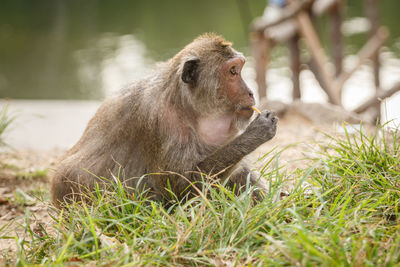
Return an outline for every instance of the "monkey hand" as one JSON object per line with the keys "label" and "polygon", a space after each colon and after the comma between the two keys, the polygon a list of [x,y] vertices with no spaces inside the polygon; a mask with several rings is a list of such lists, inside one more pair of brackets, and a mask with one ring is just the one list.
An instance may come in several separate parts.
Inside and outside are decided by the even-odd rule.
{"label": "monkey hand", "polygon": [[260,141],[265,142],[273,138],[276,134],[278,118],[276,117],[274,112],[268,111],[264,111],[257,115],[257,116],[249,125],[245,131],[246,135],[250,135],[252,138],[261,139]]}

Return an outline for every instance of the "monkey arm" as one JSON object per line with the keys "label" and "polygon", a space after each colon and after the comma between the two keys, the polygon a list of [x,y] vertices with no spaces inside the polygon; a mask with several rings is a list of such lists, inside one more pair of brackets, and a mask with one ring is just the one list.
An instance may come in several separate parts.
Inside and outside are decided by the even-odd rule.
{"label": "monkey arm", "polygon": [[242,160],[247,155],[253,151],[262,144],[274,137],[276,132],[276,125],[278,120],[273,112],[263,112],[257,116],[255,120],[252,121],[245,131],[231,142],[217,150],[197,165],[197,168],[203,173],[213,175],[221,172],[232,167]]}
{"label": "monkey arm", "polygon": [[202,173],[213,175],[218,173],[235,165],[240,161],[247,155],[253,151],[265,141],[258,138],[250,138],[244,133],[238,137],[228,144],[219,149],[198,164],[197,167]]}

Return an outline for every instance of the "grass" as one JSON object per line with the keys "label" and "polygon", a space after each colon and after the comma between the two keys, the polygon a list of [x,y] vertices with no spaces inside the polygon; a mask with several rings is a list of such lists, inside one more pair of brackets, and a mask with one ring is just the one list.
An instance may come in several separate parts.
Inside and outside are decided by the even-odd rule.
{"label": "grass", "polygon": [[[286,266],[290,265],[311,266],[399,266],[400,256],[400,140],[398,131],[378,131],[373,135],[361,130],[355,134],[346,133],[343,138],[330,137],[330,142],[321,147],[320,154],[307,168],[299,169],[289,173],[279,167],[278,154],[263,170],[264,178],[271,181],[269,192],[264,201],[255,204],[250,197],[253,188],[249,187],[239,198],[219,184],[207,185],[204,190],[208,198],[200,196],[183,203],[175,203],[167,208],[158,203],[146,200],[145,194],[129,194],[115,178],[112,191],[103,193],[98,189],[90,204],[70,205],[66,211],[53,213],[53,226],[49,229],[41,225],[35,227],[30,223],[31,214],[26,213],[25,234],[15,239],[18,249],[17,265],[64,265],[75,266],[91,264],[98,266],[158,266]],[[288,195],[282,195],[283,190],[288,191]]]}
{"label": "grass", "polygon": [[6,144],[3,139],[3,135],[6,130],[10,125],[14,119],[14,117],[10,117],[8,110],[8,105],[5,105],[0,111],[0,146],[2,146],[6,145]]}
{"label": "grass", "polygon": [[17,178],[18,179],[28,179],[26,180],[35,179],[41,179],[47,177],[48,173],[48,169],[44,168],[36,168],[38,169],[33,168],[32,169],[21,171],[23,172],[16,172],[15,175]]}

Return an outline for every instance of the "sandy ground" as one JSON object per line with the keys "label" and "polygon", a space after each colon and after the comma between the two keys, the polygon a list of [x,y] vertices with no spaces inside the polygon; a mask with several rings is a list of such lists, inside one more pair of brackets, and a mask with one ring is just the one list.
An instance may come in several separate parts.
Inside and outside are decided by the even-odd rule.
{"label": "sandy ground", "polygon": [[50,169],[54,168],[57,159],[63,152],[58,150],[43,152],[24,150],[26,151],[10,151],[0,154],[0,162],[1,166],[0,171],[0,267],[8,259],[14,260],[12,258],[17,248],[15,236],[23,237],[24,233],[23,228],[26,218],[25,214],[29,214],[28,216],[31,221],[34,228],[41,224],[46,225],[51,221],[48,213],[49,203],[49,183],[48,174]]}
{"label": "sandy ground", "polygon": [[[47,228],[51,226],[51,220],[48,214],[49,209],[51,209],[49,189],[49,174],[56,164],[58,159],[65,151],[65,149],[54,149],[48,150],[9,150],[0,154],[0,164],[3,164],[0,173],[0,239],[0,265],[13,257],[17,249],[16,242],[14,236],[24,236],[22,225],[24,225],[26,218],[25,214],[29,211],[29,217],[33,226],[34,230],[41,224]],[[296,143],[298,144],[286,150],[280,155],[279,162],[279,166],[286,165],[288,169],[301,168],[306,162],[294,160],[310,156],[313,150],[317,146],[314,142],[326,139],[321,131],[333,133],[339,130],[332,126],[316,126],[300,116],[288,116],[280,120],[276,137],[259,148],[248,157],[255,167],[263,165],[263,161],[257,161],[257,159],[275,148],[273,154],[290,145]],[[1,230],[4,225],[5,229]]]}

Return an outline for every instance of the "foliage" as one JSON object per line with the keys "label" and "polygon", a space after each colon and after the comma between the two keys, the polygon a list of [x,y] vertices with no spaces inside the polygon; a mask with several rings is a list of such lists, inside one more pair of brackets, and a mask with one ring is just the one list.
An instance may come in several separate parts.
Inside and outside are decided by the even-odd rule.
{"label": "foliage", "polygon": [[[273,159],[262,176],[270,182],[269,193],[261,203],[254,203],[251,197],[253,188],[249,187],[238,197],[219,184],[207,184],[201,195],[182,203],[176,202],[168,207],[148,199],[145,194],[132,193],[123,188],[118,179],[113,179],[113,190],[103,193],[98,187],[90,203],[72,204],[54,217],[54,230],[49,232],[43,227],[34,230],[27,213],[26,235],[18,238],[18,265],[33,264],[54,265],[65,264],[77,266],[87,264],[125,266],[152,265],[171,266],[284,266],[290,265],[313,266],[368,266],[396,265],[400,260],[399,204],[400,200],[400,142],[397,130],[390,132],[381,130],[369,135],[361,130],[353,135],[347,132],[343,138],[331,137],[331,142],[322,148],[321,155],[306,168],[287,173],[278,167]],[[289,190],[288,195],[282,194],[283,190]]]}

